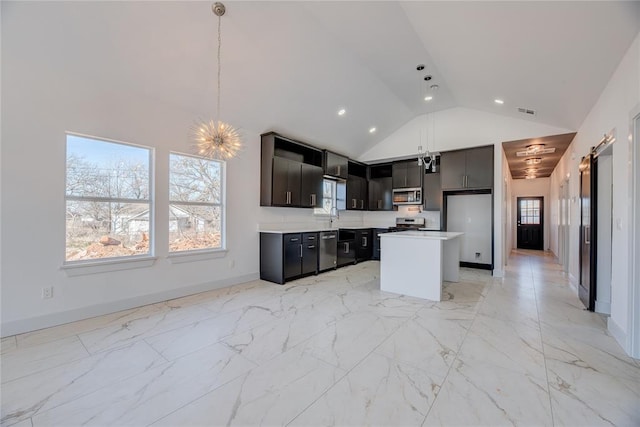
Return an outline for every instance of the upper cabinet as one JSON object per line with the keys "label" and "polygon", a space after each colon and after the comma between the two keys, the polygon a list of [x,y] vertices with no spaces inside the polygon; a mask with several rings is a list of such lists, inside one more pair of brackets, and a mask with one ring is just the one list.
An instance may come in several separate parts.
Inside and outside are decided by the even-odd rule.
{"label": "upper cabinet", "polygon": [[392,178],[393,189],[408,188],[418,188],[422,186],[422,177],[424,170],[423,166],[418,165],[417,159],[413,160],[399,161],[393,163],[392,172],[393,180]]}
{"label": "upper cabinet", "polygon": [[441,162],[440,166],[441,174],[441,185],[443,190],[485,189],[493,187],[494,175],[494,146],[485,146],[470,149],[445,152],[441,154]]}
{"label": "upper cabinet", "polygon": [[392,195],[393,186],[392,185],[392,164],[390,163],[374,165],[369,166],[369,171],[368,194],[369,198],[368,209],[372,211],[386,210],[389,211],[393,210]]}
{"label": "upper cabinet", "polygon": [[271,132],[261,135],[261,206],[311,207],[320,207],[322,202],[323,178],[323,152],[313,147],[294,141]]}
{"label": "upper cabinet", "polygon": [[338,178],[347,179],[348,173],[348,158],[344,156],[325,150],[324,153],[324,174],[330,176]]}
{"label": "upper cabinet", "polygon": [[442,202],[441,173],[429,173],[424,175],[423,180],[423,209],[429,211],[440,211],[442,207]]}
{"label": "upper cabinet", "polygon": [[361,163],[352,161],[348,161],[348,175],[346,185],[346,210],[368,210],[368,205],[367,192],[368,188],[367,181],[367,166]]}

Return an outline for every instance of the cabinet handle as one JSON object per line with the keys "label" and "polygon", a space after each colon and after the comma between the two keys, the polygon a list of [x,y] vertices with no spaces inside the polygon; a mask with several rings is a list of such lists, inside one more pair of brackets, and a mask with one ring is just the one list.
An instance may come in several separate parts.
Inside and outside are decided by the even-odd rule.
{"label": "cabinet handle", "polygon": [[304,257],[303,256],[303,249],[302,245],[299,246],[300,252],[300,258]]}
{"label": "cabinet handle", "polygon": [[585,244],[590,244],[590,226],[585,226],[584,229],[584,240]]}
{"label": "cabinet handle", "polygon": [[367,236],[363,236],[362,239],[362,245],[363,247],[367,247],[368,243],[367,242]]}
{"label": "cabinet handle", "polygon": [[361,204],[361,205],[360,209],[364,209],[364,200],[360,200]]}
{"label": "cabinet handle", "polygon": [[315,247],[315,245],[310,245],[309,244],[308,249],[314,249]]}
{"label": "cabinet handle", "polygon": [[315,240],[315,236],[308,236],[308,240]]}
{"label": "cabinet handle", "polygon": [[290,242],[296,242],[300,240],[297,238],[292,238],[291,237]]}
{"label": "cabinet handle", "polygon": [[341,165],[337,165],[336,167],[337,173],[335,174],[339,176],[341,173]]}
{"label": "cabinet handle", "polygon": [[288,191],[286,193],[286,204],[291,204],[291,193],[292,192]]}
{"label": "cabinet handle", "polygon": [[349,242],[345,242],[345,254],[349,252]]}
{"label": "cabinet handle", "polygon": [[356,208],[357,206],[357,201],[356,199],[352,199],[352,208]]}
{"label": "cabinet handle", "polygon": [[316,204],[316,196],[315,194],[311,194],[310,198],[310,202],[312,206],[315,206]]}

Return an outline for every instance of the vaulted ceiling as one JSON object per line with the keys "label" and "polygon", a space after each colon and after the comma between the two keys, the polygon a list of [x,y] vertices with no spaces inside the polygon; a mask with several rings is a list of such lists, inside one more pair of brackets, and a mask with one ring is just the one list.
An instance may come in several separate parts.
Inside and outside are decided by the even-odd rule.
{"label": "vaulted ceiling", "polygon": [[[640,2],[623,1],[587,2],[434,2],[323,1],[315,2],[226,1],[227,13],[222,18],[222,117],[240,128],[260,132],[272,130],[356,157],[419,114],[460,106],[531,120],[571,130],[577,130],[640,29]],[[211,2],[55,2],[4,4],[2,10],[3,25],[10,23],[15,13],[30,13],[32,25],[25,27],[24,53],[28,56],[31,46],[40,53],[44,45],[51,67],[63,67],[70,75],[94,85],[131,91],[193,112],[195,117],[215,115],[216,18],[211,11]],[[439,86],[431,101],[424,101],[434,83]],[[536,115],[518,113],[517,107],[534,110]],[[341,107],[347,111],[343,117],[336,113]],[[501,106],[493,102],[496,97],[504,101]],[[418,63],[427,67],[417,72]]]}

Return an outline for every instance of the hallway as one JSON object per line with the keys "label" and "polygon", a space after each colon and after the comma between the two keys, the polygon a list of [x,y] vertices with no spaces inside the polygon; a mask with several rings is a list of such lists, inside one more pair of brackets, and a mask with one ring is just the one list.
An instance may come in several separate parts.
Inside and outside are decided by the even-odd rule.
{"label": "hallway", "polygon": [[438,303],[379,292],[379,262],[366,262],[279,286],[257,281],[2,339],[2,425],[25,427],[45,425],[319,425],[597,425],[640,426],[640,362],[627,357],[607,331],[602,316],[584,310],[556,261],[548,252],[514,250],[504,279],[492,278],[486,271],[462,269],[460,283],[446,283],[447,300]]}

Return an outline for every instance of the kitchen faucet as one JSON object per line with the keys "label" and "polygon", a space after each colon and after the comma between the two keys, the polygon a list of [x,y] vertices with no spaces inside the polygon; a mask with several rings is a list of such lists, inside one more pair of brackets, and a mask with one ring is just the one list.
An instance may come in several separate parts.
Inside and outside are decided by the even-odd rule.
{"label": "kitchen faucet", "polygon": [[337,207],[333,206],[332,206],[330,210],[329,217],[330,215],[330,227],[334,226],[333,225],[334,220],[340,219],[339,218],[339,213]]}

